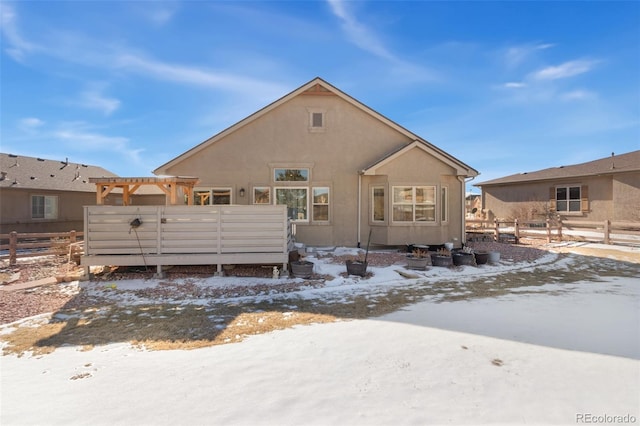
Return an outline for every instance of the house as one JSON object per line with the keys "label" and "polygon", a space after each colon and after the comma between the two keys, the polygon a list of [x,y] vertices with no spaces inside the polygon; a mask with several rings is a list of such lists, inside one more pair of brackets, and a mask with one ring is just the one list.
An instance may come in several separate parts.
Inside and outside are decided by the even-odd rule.
{"label": "house", "polygon": [[640,151],[624,153],[584,163],[550,168],[537,171],[513,175],[475,184],[482,189],[483,210],[491,217],[502,219],[543,219],[558,215],[563,218],[573,220],[598,221],[606,220],[623,221],[640,221]]}
{"label": "house", "polygon": [[473,193],[467,193],[466,196],[465,210],[467,219],[471,219],[475,220],[481,218],[482,200],[481,194]]}
{"label": "house", "polygon": [[[0,234],[6,234],[12,231],[27,233],[82,231],[83,227],[83,205],[96,205],[96,184],[90,182],[89,177],[115,177],[116,175],[101,167],[70,162],[66,159],[62,161],[0,153]],[[141,204],[151,204],[164,203],[164,195],[160,190],[136,196],[134,203]],[[106,196],[106,203],[114,205],[122,204],[122,194],[115,192]]]}
{"label": "house", "polygon": [[249,205],[282,204],[287,206],[288,216],[295,224],[297,241],[314,246],[359,246],[367,243],[370,234],[372,245],[436,244],[464,238],[465,179],[477,176],[478,172],[458,159],[365,105],[320,78],[315,78],[283,97],[157,168],[153,174],[175,176],[197,176],[200,181],[194,191],[194,204],[240,204]]}

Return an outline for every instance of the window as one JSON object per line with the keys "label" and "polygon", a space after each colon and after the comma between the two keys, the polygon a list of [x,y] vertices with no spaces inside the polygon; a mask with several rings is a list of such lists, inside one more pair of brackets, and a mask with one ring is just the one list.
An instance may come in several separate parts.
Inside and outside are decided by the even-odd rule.
{"label": "window", "polygon": [[308,109],[309,115],[309,132],[324,132],[326,127],[325,126],[325,111],[321,109],[310,108]]}
{"label": "window", "polygon": [[312,217],[313,221],[329,221],[329,187],[314,187],[313,192]]}
{"label": "window", "polygon": [[303,168],[293,168],[289,169],[279,168],[274,168],[274,181],[278,182],[301,181],[309,181],[309,169]]}
{"label": "window", "polygon": [[385,202],[384,198],[385,196],[385,192],[384,187],[372,187],[372,213],[373,215],[372,220],[375,222],[380,222],[385,220]]}
{"label": "window", "polygon": [[448,220],[448,188],[446,187],[442,187],[441,190],[441,221],[443,222],[447,222]]}
{"label": "window", "polygon": [[194,190],[194,205],[227,205],[231,204],[231,188],[214,188],[210,189],[204,189]]}
{"label": "window", "polygon": [[31,198],[31,217],[34,219],[56,219],[58,216],[58,197],[56,196],[33,195]]}
{"label": "window", "polygon": [[287,206],[287,213],[289,218],[295,221],[307,221],[308,219],[307,213],[308,207],[308,188],[298,188],[288,187],[286,188],[275,188],[275,204]]}
{"label": "window", "polygon": [[581,186],[571,186],[569,187],[556,187],[556,210],[560,212],[581,212]]}
{"label": "window", "polygon": [[392,217],[394,222],[435,222],[435,193],[436,188],[433,186],[403,186],[401,187],[393,187],[393,208]]}
{"label": "window", "polygon": [[253,203],[256,204],[270,204],[271,202],[270,192],[270,188],[268,187],[254,187],[253,196]]}

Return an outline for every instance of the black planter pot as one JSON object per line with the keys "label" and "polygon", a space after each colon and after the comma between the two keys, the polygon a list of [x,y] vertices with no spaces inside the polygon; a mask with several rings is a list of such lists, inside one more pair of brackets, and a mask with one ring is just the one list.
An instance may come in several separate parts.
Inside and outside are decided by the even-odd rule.
{"label": "black planter pot", "polygon": [[473,253],[456,252],[452,256],[454,265],[459,266],[467,265],[474,266],[475,264],[475,258]]}
{"label": "black planter pot", "polygon": [[426,270],[427,267],[430,263],[430,257],[421,257],[407,256],[407,268],[409,269],[420,270]]}
{"label": "black planter pot", "polygon": [[314,263],[307,261],[295,261],[291,263],[291,272],[292,276],[297,277],[303,278],[307,279],[310,278],[313,273],[313,269]]}
{"label": "black planter pot", "polygon": [[366,271],[368,262],[346,260],[347,273],[350,275],[355,275],[363,277],[366,275]]}
{"label": "black planter pot", "polygon": [[444,256],[435,254],[431,254],[431,260],[432,266],[447,267],[451,266],[452,264],[452,257],[450,256]]}
{"label": "black planter pot", "polygon": [[475,257],[475,260],[477,265],[482,265],[487,263],[488,261],[489,256],[488,252],[476,252],[474,253]]}

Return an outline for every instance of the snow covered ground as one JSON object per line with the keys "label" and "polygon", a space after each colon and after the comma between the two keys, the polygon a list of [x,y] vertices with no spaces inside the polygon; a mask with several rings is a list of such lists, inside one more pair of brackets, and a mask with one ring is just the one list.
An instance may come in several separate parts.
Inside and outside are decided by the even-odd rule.
{"label": "snow covered ground", "polygon": [[[188,351],[142,351],[124,343],[111,344],[84,351],[75,346],[63,347],[45,356],[1,356],[0,423],[4,425],[74,424],[172,425],[179,424],[228,425],[351,425],[496,424],[567,424],[640,422],[640,265],[623,264],[618,276],[610,272],[617,267],[610,259],[580,256],[558,257],[552,253],[534,264],[510,264],[457,271],[434,267],[420,280],[399,279],[395,266],[378,270],[370,281],[339,277],[324,288],[303,290],[295,297],[336,299],[351,294],[374,293],[410,285],[432,285],[443,280],[460,281],[443,294],[429,294],[420,302],[381,317],[304,326],[250,337],[243,342]],[[529,274],[530,284],[506,286],[506,291],[492,297],[475,297],[474,286],[492,287],[499,280],[517,278],[518,274]],[[243,280],[216,277],[201,285],[224,285],[238,285]],[[157,282],[118,282],[118,288],[154,286]],[[327,274],[335,267],[316,259],[316,268]],[[569,279],[570,273],[579,276],[580,280]],[[96,293],[105,289],[87,288]]]}

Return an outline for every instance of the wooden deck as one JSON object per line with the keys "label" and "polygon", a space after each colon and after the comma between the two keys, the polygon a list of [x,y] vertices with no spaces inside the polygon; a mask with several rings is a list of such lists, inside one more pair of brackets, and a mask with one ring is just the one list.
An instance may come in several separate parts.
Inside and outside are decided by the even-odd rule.
{"label": "wooden deck", "polygon": [[84,206],[84,219],[85,252],[80,261],[87,274],[90,266],[103,265],[132,266],[156,266],[159,276],[164,265],[217,265],[218,274],[222,272],[222,264],[281,264],[283,270],[287,270],[289,252],[293,247],[290,222],[287,217],[286,206],[262,205],[258,206],[214,205],[210,206]]}

